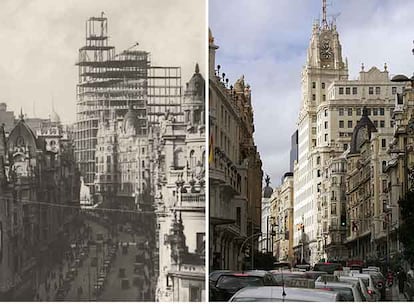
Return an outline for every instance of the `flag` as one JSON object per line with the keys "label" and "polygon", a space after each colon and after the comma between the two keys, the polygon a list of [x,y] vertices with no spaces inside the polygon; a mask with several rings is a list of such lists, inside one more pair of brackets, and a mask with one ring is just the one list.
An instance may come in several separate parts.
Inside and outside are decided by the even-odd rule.
{"label": "flag", "polygon": [[214,160],[214,143],[213,136],[211,133],[210,137],[209,150],[209,163],[212,163]]}

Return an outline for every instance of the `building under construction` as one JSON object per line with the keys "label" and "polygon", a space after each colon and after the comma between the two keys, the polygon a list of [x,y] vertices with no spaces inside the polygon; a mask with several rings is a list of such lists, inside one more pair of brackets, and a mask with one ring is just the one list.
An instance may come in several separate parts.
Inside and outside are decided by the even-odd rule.
{"label": "building under construction", "polygon": [[79,56],[77,64],[79,68],[79,81],[77,87],[77,116],[75,132],[75,156],[86,185],[92,185],[96,171],[95,149],[97,142],[98,123],[100,118],[109,119],[113,109],[117,117],[123,117],[131,104],[137,113],[141,132],[145,136],[149,126],[158,123],[160,117],[167,113],[175,117],[177,121],[182,121],[181,100],[181,67],[169,67],[151,66],[150,53],[137,49],[138,43],[120,53],[116,53],[115,48],[109,44],[108,27],[108,21],[102,12],[101,17],[92,17],[87,20],[85,26],[86,39],[84,46],[79,49]]}

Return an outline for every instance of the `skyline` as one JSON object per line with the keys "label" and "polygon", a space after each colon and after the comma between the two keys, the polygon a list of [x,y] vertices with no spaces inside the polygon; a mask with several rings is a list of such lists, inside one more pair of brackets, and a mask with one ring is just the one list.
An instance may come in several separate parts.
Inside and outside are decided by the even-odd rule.
{"label": "skyline", "polygon": [[[210,0],[209,5],[209,25],[218,47],[216,61],[233,84],[243,73],[247,82],[251,85],[255,130],[255,141],[262,159],[264,175],[269,174],[271,178],[271,186],[275,187],[280,184],[280,180],[284,173],[289,171],[290,138],[295,130],[301,99],[300,77],[303,66],[306,62],[306,55],[314,19],[320,19],[322,12],[322,1],[316,0],[303,2],[299,0],[289,1],[284,0],[275,2],[264,0],[260,2],[261,6],[246,0],[238,1],[232,0],[225,3],[215,0]],[[349,79],[356,79],[363,63],[367,72],[373,65],[383,71],[386,62],[391,76],[397,74],[404,74],[411,76],[413,68],[408,63],[413,61],[411,50],[413,46],[410,30],[410,12],[414,8],[414,4],[401,0],[390,2],[375,0],[361,1],[352,0],[347,2],[329,1],[327,10],[329,18],[335,17],[344,60],[348,57],[349,69]],[[277,134],[268,135],[268,130],[278,130]],[[231,18],[225,13],[232,7]]]}
{"label": "skyline", "polygon": [[98,1],[55,1],[51,0],[19,1],[5,0],[0,13],[0,40],[3,58],[10,58],[0,63],[0,76],[3,80],[0,85],[0,102],[6,102],[9,111],[13,111],[17,117],[21,108],[28,117],[48,118],[52,110],[52,102],[63,123],[75,123],[76,103],[76,86],[78,79],[78,68],[75,64],[78,56],[78,49],[85,44],[85,22],[89,17],[98,16],[103,12],[108,19],[109,43],[115,46],[117,54],[138,42],[140,49],[150,52],[152,64],[162,66],[181,66],[182,86],[190,79],[194,72],[195,63],[199,64],[202,74],[206,75],[205,58],[206,54],[205,1],[197,1],[179,0],[172,3],[160,0],[140,2],[125,0],[122,6],[108,0]]}

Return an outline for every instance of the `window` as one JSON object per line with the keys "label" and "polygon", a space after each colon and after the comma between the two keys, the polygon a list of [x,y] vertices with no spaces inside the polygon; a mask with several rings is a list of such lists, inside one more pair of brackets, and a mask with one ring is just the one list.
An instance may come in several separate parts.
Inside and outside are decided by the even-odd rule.
{"label": "window", "polygon": [[367,115],[370,116],[371,114],[371,109],[369,108],[365,109],[367,110]]}
{"label": "window", "polygon": [[386,147],[386,139],[383,138],[381,141],[381,147],[384,148]]}
{"label": "window", "polygon": [[325,142],[328,140],[328,134],[324,134],[324,138]]}
{"label": "window", "polygon": [[325,83],[323,81],[321,84],[321,88],[324,89],[325,89]]}
{"label": "window", "polygon": [[317,171],[317,177],[320,177],[321,175],[319,168]]}
{"label": "window", "polygon": [[357,94],[357,87],[353,87],[352,90],[352,94],[355,95]]}
{"label": "window", "polygon": [[319,165],[320,163],[320,156],[318,156],[316,160],[316,164]]}
{"label": "window", "polygon": [[339,89],[339,95],[343,95],[344,93],[344,89],[345,88],[341,87]]}
{"label": "window", "polygon": [[324,128],[327,129],[328,127],[328,123],[326,120],[324,123]]}
{"label": "window", "polygon": [[373,95],[374,92],[374,88],[373,87],[369,87],[369,95]]}
{"label": "window", "polygon": [[346,144],[343,144],[343,149],[344,151],[348,149],[348,144],[344,143]]}
{"label": "window", "polygon": [[316,95],[314,94],[312,94],[312,101],[315,101],[316,99]]}
{"label": "window", "polygon": [[373,121],[375,127],[377,128],[378,126],[378,121],[376,120]]}
{"label": "window", "polygon": [[322,100],[325,101],[326,101],[326,95],[324,93],[322,96]]}
{"label": "window", "polygon": [[348,121],[348,128],[352,128],[352,121]]}
{"label": "window", "polygon": [[236,210],[236,225],[240,227],[241,225],[241,207],[237,207]]}
{"label": "window", "polygon": [[346,90],[346,95],[350,95],[351,91],[351,88],[350,87],[346,87],[345,92]]}
{"label": "window", "polygon": [[375,94],[378,95],[380,94],[380,87],[376,87],[375,90]]}
{"label": "window", "polygon": [[357,108],[356,110],[356,114],[357,116],[361,116],[361,108]]}
{"label": "window", "polygon": [[201,300],[201,291],[199,287],[195,286],[190,286],[189,289],[189,301],[192,302],[200,302]]}
{"label": "window", "polygon": [[339,116],[344,116],[344,109],[343,108],[339,108]]}
{"label": "window", "polygon": [[380,127],[383,128],[385,127],[385,122],[386,121],[382,120],[380,122]]}
{"label": "window", "polygon": [[339,128],[344,128],[344,122],[345,121],[341,120],[339,122]]}
{"label": "window", "polygon": [[373,108],[372,111],[374,116],[377,116],[378,114],[378,109],[377,108]]}
{"label": "window", "polygon": [[312,82],[312,88],[315,89],[316,87],[316,82]]}
{"label": "window", "polygon": [[352,108],[348,108],[348,116],[352,116],[353,111]]}
{"label": "window", "polygon": [[328,116],[328,112],[326,108],[324,111],[324,116],[327,117]]}
{"label": "window", "polygon": [[385,111],[384,108],[379,108],[379,111],[380,115],[384,115]]}
{"label": "window", "polygon": [[196,253],[200,254],[204,254],[205,252],[205,233],[198,233],[200,232],[196,233]]}
{"label": "window", "polygon": [[337,213],[336,203],[332,203],[331,208],[331,213],[332,215],[336,215]]}
{"label": "window", "polygon": [[392,94],[396,94],[397,92],[397,87],[392,87]]}

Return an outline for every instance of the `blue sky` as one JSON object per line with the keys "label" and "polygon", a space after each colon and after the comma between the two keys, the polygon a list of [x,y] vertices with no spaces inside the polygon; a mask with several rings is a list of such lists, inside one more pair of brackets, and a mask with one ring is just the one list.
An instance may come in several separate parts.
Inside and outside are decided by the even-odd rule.
{"label": "blue sky", "polygon": [[199,62],[201,71],[205,76],[206,36],[206,0],[176,0],[172,1],[158,0],[124,0],[120,1],[106,0],[2,0],[0,12],[0,55],[0,102],[6,102],[10,110],[19,113],[21,106],[28,117],[33,117],[33,104],[37,117],[47,118],[51,111],[53,96],[55,109],[64,122],[74,122],[76,109],[76,85],[79,71],[75,65],[78,57],[78,49],[85,44],[85,21],[92,16],[99,16],[102,10],[108,18],[108,28],[111,44],[115,46],[118,53],[138,42],[141,49],[151,52],[151,58],[154,65],[175,66],[182,66],[182,84],[188,81],[194,72],[195,63]]}
{"label": "blue sky", "polygon": [[[255,140],[262,159],[264,172],[270,175],[273,186],[280,184],[280,179],[285,172],[289,170],[289,155],[291,134],[295,131],[300,102],[300,76],[305,60],[313,23],[315,19],[319,19],[322,13],[322,0],[209,0],[209,25],[219,49],[216,54],[216,63],[221,65],[221,71],[233,82],[244,73],[246,82],[251,85],[255,124]],[[391,75],[400,74],[412,75],[414,68],[414,57],[411,52],[414,38],[412,16],[414,9],[414,0],[328,0],[327,12],[328,16],[335,16],[344,58],[348,58],[350,79],[357,78],[362,62],[366,70],[373,66],[383,69],[385,61]]]}

